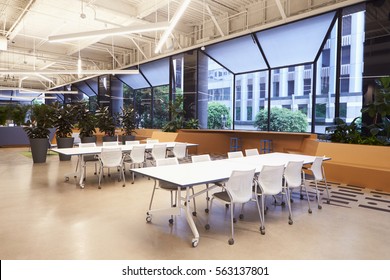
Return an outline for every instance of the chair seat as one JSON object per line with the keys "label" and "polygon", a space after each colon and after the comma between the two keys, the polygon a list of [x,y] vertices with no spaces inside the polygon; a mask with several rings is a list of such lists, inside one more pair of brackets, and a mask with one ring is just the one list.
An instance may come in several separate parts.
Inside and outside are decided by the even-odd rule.
{"label": "chair seat", "polygon": [[226,202],[229,202],[230,204],[231,200],[227,192],[225,191],[222,192],[217,192],[213,194],[214,197],[218,199],[222,200]]}

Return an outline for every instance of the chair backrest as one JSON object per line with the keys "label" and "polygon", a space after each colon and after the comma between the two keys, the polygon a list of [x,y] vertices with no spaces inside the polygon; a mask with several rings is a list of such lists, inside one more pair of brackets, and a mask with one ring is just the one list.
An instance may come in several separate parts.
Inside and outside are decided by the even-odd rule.
{"label": "chair backrest", "polygon": [[193,155],[191,158],[192,162],[194,163],[198,162],[211,161],[210,155],[208,154],[203,154],[201,155]]}
{"label": "chair backrest", "polygon": [[281,192],[283,187],[283,177],[285,166],[283,165],[274,166],[268,165],[264,165],[259,175],[258,180],[260,187],[265,195],[275,195]]}
{"label": "chair backrest", "polygon": [[73,131],[72,136],[74,139],[74,145],[77,145],[81,143],[81,140],[78,132],[74,132]]}
{"label": "chair backrest", "polygon": [[104,146],[101,151],[100,158],[103,165],[103,166],[108,167],[113,167],[120,166],[122,163],[122,151],[120,147],[108,147],[104,148]]}
{"label": "chair backrest", "polygon": [[255,168],[250,170],[233,170],[229,179],[226,183],[225,187],[234,203],[243,203],[247,202],[252,198],[253,192],[253,181],[255,172]]}
{"label": "chair backrest", "polygon": [[322,168],[323,162],[323,158],[321,157],[316,157],[313,162],[310,168],[313,173],[315,180],[323,180],[323,172]]}
{"label": "chair backrest", "polygon": [[172,151],[175,157],[179,159],[181,159],[186,158],[187,154],[187,144],[185,143],[175,143],[175,144]]}
{"label": "chair backrest", "polygon": [[259,153],[257,149],[255,148],[251,149],[245,149],[245,155],[248,156],[259,155]]}
{"label": "chair backrest", "polygon": [[160,166],[175,165],[179,164],[178,159],[175,157],[171,157],[169,158],[165,158],[157,159],[156,162],[156,166]]}
{"label": "chair backrest", "polygon": [[290,161],[286,166],[284,173],[284,177],[289,188],[290,187],[300,187],[302,184],[302,171],[303,161]]}
{"label": "chair backrest", "polygon": [[235,151],[233,152],[228,152],[227,154],[229,159],[232,158],[239,158],[243,157],[243,155],[242,151]]}
{"label": "chair backrest", "polygon": [[151,154],[154,160],[161,159],[166,157],[166,144],[154,144],[152,149]]}
{"label": "chair backrest", "polygon": [[157,139],[146,139],[146,143],[149,143],[147,144],[152,143],[159,143],[159,140]]}
{"label": "chair backrest", "polygon": [[79,143],[79,146],[80,148],[85,147],[96,147],[96,143],[92,142],[93,143]]}
{"label": "chair backrest", "polygon": [[118,142],[114,141],[116,142],[113,141],[109,141],[111,142],[104,142],[102,143],[104,147],[105,146],[118,146]]}
{"label": "chair backrest", "polygon": [[125,145],[135,145],[140,144],[140,141],[138,140],[131,140],[129,141],[125,141]]}
{"label": "chair backrest", "polygon": [[141,163],[145,161],[145,146],[143,145],[139,145],[141,146],[134,146],[131,151],[130,153],[130,157],[133,163]]}

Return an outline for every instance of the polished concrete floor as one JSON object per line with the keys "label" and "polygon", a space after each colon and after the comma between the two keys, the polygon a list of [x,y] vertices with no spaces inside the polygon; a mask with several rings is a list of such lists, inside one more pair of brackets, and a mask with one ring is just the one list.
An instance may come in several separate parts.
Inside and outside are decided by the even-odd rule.
{"label": "polished concrete floor", "polygon": [[[31,158],[25,155],[29,148],[0,148],[0,259],[17,260],[42,259],[55,260],[127,260],[179,259],[183,260],[198,259],[220,260],[224,259],[313,260],[343,259],[362,260],[390,260],[390,194],[332,183],[331,204],[324,204],[320,211],[312,200],[313,214],[307,213],[307,204],[296,196],[292,205],[294,224],[288,225],[287,209],[269,202],[269,210],[266,216],[266,235],[260,235],[258,217],[255,205],[247,205],[245,209],[245,219],[235,223],[235,245],[229,246],[228,242],[230,226],[229,213],[224,206],[215,202],[210,217],[211,230],[206,231],[205,199],[198,197],[197,202],[198,215],[194,219],[200,233],[199,247],[191,248],[192,235],[184,215],[175,217],[173,226],[168,223],[169,215],[154,215],[151,223],[147,223],[145,219],[154,180],[138,177],[133,185],[128,172],[126,188],[116,181],[116,173],[104,180],[101,189],[97,189],[97,177],[93,175],[93,167],[89,165],[85,188],[80,190],[73,179],[65,182],[64,174],[74,171],[77,160],[74,156],[71,161],[59,161],[58,155],[49,155],[45,164],[33,164]],[[160,190],[154,205],[158,207],[169,206],[169,193]]]}

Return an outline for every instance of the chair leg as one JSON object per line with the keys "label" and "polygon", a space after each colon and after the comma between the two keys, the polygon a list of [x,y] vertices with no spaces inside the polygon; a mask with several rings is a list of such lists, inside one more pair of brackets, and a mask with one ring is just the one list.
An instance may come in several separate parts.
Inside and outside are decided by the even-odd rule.
{"label": "chair leg", "polygon": [[231,228],[231,237],[228,241],[229,246],[234,244],[234,208],[235,204],[233,202],[233,206],[232,204],[230,208]]}
{"label": "chair leg", "polygon": [[324,175],[324,179],[327,195],[327,204],[330,204],[330,199],[328,186],[327,181],[325,176]]}
{"label": "chair leg", "polygon": [[322,209],[320,194],[319,189],[318,191],[317,180],[315,180],[315,187],[317,199],[318,209]]}
{"label": "chair leg", "polygon": [[195,197],[195,193],[194,188],[191,188],[192,190],[193,197],[194,211],[192,212],[193,216],[196,216],[197,215],[196,206]]}
{"label": "chair leg", "polygon": [[310,204],[310,199],[306,185],[306,184],[304,181],[302,186],[301,185],[301,193],[302,191],[302,187],[303,186],[305,190],[307,198],[308,208],[308,213],[311,214],[312,212]]}
{"label": "chair leg", "polygon": [[[208,230],[210,229],[209,221],[210,215],[207,215],[207,222],[205,226],[205,229]],[[214,197],[212,197],[209,202],[210,202],[209,207],[209,213],[210,213],[212,208],[212,204]]]}
{"label": "chair leg", "polygon": [[100,165],[99,176],[98,188],[101,189],[101,179],[103,171],[102,169],[104,168],[101,166]]}
{"label": "chair leg", "polygon": [[284,194],[286,198],[287,203],[289,211],[289,220],[288,222],[291,226],[293,223],[292,214],[290,201],[289,196],[290,198],[289,192],[289,188],[287,187],[285,188],[285,192]]}
{"label": "chair leg", "polygon": [[261,219],[261,223],[260,230],[262,235],[266,234],[265,233],[265,200],[264,195],[261,195],[261,214],[262,218]]}

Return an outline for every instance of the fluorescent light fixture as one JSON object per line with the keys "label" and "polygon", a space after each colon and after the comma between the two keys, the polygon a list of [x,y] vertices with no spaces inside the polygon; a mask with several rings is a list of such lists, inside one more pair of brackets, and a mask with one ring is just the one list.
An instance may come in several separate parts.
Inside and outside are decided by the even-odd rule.
{"label": "fluorescent light fixture", "polygon": [[61,42],[77,40],[90,38],[97,37],[104,37],[118,35],[122,35],[136,33],[141,33],[145,32],[154,31],[164,30],[168,28],[169,22],[160,22],[156,23],[144,24],[111,29],[99,30],[91,31],[76,33],[72,33],[61,35],[48,36],[48,42]]}
{"label": "fluorescent light fixture", "polygon": [[159,53],[162,47],[165,43],[169,36],[172,32],[174,28],[184,13],[189,4],[190,4],[191,0],[184,0],[182,4],[170,21],[169,26],[164,32],[160,39],[160,40],[157,45],[155,51],[155,53]]}
{"label": "fluorescent light fixture", "polygon": [[80,93],[77,91],[70,91],[62,90],[64,91],[58,90],[52,90],[54,91],[46,90],[42,90],[36,89],[38,90],[30,89],[21,89],[19,92],[19,93],[24,94],[38,93],[51,94],[76,94]]}
{"label": "fluorescent light fixture", "polygon": [[[38,75],[36,74],[45,75],[75,75],[79,74],[77,69],[73,70],[20,70],[0,70],[0,74],[5,75],[9,74],[20,75]],[[125,70],[117,69],[115,70],[82,70],[82,74],[85,75],[104,75],[113,74],[111,75],[120,74],[139,74],[139,70],[135,69],[131,70]]]}
{"label": "fluorescent light fixture", "polygon": [[11,99],[23,101],[30,101],[36,97],[30,97],[32,98],[26,97],[12,96],[8,95],[4,95],[0,94],[0,99]]}

